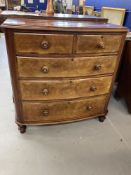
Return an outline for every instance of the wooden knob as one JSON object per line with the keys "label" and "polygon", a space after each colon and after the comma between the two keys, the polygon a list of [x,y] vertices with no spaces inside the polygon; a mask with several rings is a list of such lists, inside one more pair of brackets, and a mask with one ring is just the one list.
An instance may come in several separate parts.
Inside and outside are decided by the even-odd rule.
{"label": "wooden knob", "polygon": [[50,48],[49,47],[49,42],[47,41],[42,41],[41,46],[41,48],[46,49]]}
{"label": "wooden knob", "polygon": [[87,109],[89,111],[91,111],[93,109],[92,106],[88,106]]}
{"label": "wooden knob", "polygon": [[47,96],[49,92],[48,89],[43,89],[42,91],[43,95]]}
{"label": "wooden knob", "polygon": [[94,91],[93,92],[97,90],[97,89],[95,86],[91,86],[90,89],[90,91]]}
{"label": "wooden knob", "polygon": [[102,66],[99,64],[98,64],[94,66],[94,69],[98,71],[101,70]]}
{"label": "wooden knob", "polygon": [[101,42],[97,43],[97,48],[99,48],[104,49],[105,47],[104,42],[103,41],[99,41]]}
{"label": "wooden knob", "polygon": [[49,71],[47,66],[43,66],[41,69],[42,72],[44,73],[48,73],[48,71]]}
{"label": "wooden knob", "polygon": [[44,109],[42,112],[43,116],[45,116],[45,117],[49,115],[49,110],[48,109]]}

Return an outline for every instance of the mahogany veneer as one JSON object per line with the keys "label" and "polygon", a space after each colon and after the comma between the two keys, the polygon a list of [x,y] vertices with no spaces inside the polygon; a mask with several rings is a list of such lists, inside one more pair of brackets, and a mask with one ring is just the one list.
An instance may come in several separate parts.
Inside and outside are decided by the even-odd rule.
{"label": "mahogany veneer", "polygon": [[9,62],[11,76],[16,110],[16,122],[18,125],[21,133],[25,132],[26,125],[30,124],[41,125],[77,121],[85,119],[99,117],[100,122],[104,121],[110,96],[118,67],[127,31],[127,29],[120,26],[108,24],[102,24],[94,22],[88,22],[83,20],[79,21],[54,20],[14,19],[8,19],[3,23],[2,27],[5,33]]}

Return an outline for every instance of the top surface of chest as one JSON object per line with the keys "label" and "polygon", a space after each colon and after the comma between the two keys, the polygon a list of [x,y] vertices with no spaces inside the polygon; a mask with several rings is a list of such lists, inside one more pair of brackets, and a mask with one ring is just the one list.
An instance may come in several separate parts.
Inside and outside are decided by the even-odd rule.
{"label": "top surface of chest", "polygon": [[8,19],[0,26],[4,29],[13,29],[18,30],[16,29],[27,30],[31,30],[44,31],[60,31],[77,32],[105,32],[127,32],[127,29],[124,27],[117,25],[110,24],[91,21],[85,21],[82,19],[78,21],[76,20],[72,21],[64,20],[51,20],[31,19],[19,18],[17,19]]}

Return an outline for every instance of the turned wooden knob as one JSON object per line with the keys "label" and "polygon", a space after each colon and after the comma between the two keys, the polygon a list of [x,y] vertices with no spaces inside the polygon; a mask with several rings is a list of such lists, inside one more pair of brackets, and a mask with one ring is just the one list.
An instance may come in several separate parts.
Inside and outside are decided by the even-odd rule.
{"label": "turned wooden knob", "polygon": [[90,111],[94,108],[92,106],[88,106],[87,109],[89,111]]}
{"label": "turned wooden knob", "polygon": [[102,66],[99,64],[98,64],[94,66],[94,69],[98,71],[101,70]]}
{"label": "turned wooden knob", "polygon": [[49,42],[45,40],[46,41],[42,41],[41,44],[41,48],[46,49],[50,48],[49,47]]}
{"label": "turned wooden knob", "polygon": [[47,96],[49,92],[48,89],[43,89],[42,91],[43,95]]}
{"label": "turned wooden knob", "polygon": [[41,69],[42,72],[44,73],[48,73],[49,70],[47,66],[43,66]]}
{"label": "turned wooden knob", "polygon": [[93,92],[97,90],[97,89],[95,86],[91,86],[90,89],[90,91],[94,91]]}
{"label": "turned wooden knob", "polygon": [[44,109],[42,112],[43,116],[45,116],[45,117],[49,115],[49,110],[48,109]]}
{"label": "turned wooden knob", "polygon": [[105,47],[104,42],[103,41],[99,41],[101,42],[97,43],[97,48],[99,48],[104,49]]}

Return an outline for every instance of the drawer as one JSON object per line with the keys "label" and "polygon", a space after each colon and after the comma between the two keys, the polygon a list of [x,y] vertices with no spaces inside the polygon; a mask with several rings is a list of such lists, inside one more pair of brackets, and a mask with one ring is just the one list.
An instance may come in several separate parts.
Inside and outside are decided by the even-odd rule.
{"label": "drawer", "polygon": [[41,55],[48,54],[68,54],[72,53],[73,37],[73,35],[69,35],[63,34],[65,35],[59,34],[39,34],[15,33],[14,36],[15,41],[16,53],[21,55],[22,54],[31,54],[38,55],[36,54]]}
{"label": "drawer", "polygon": [[70,58],[35,58],[27,57],[29,58],[22,57],[18,57],[17,62],[18,60],[18,69],[19,77],[68,77],[87,76],[93,75],[108,74],[113,73],[114,71],[117,59],[117,56],[98,56],[96,57],[80,57],[72,59]]}
{"label": "drawer", "polygon": [[112,76],[108,76],[110,77],[91,78],[83,79],[78,79],[70,80],[72,79],[64,80],[52,80],[40,81],[24,80],[20,81],[20,86],[22,98],[24,100],[44,100],[63,99],[67,99],[83,97],[87,97],[104,94],[108,93],[111,85],[112,80]]}
{"label": "drawer", "polygon": [[31,122],[46,122],[50,123],[52,122],[67,121],[81,119],[90,117],[97,116],[104,113],[106,111],[104,111],[106,100],[106,96],[100,96],[98,97],[89,99],[79,100],[66,101],[52,102],[44,102],[38,103],[32,102],[23,102],[23,115],[24,121]]}
{"label": "drawer", "polygon": [[121,44],[122,36],[120,35],[80,35],[78,36],[76,52],[79,53],[94,53],[92,54],[99,53],[117,53],[119,50]]}

